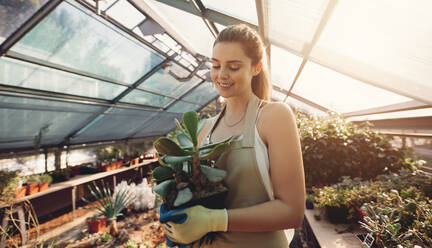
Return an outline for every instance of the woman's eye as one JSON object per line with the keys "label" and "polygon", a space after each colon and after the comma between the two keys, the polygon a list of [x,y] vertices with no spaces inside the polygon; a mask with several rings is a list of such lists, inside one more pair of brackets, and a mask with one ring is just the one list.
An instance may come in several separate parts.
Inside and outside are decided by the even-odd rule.
{"label": "woman's eye", "polygon": [[237,67],[230,67],[230,70],[235,71],[239,70],[239,68]]}
{"label": "woman's eye", "polygon": [[217,66],[213,65],[212,68],[217,69],[221,68],[219,67],[221,66]]}

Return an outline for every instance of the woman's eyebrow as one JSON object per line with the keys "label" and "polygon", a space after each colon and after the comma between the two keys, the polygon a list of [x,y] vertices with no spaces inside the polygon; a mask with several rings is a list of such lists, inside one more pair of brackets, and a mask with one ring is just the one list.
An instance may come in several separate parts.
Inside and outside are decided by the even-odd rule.
{"label": "woman's eyebrow", "polygon": [[[244,63],[240,60],[230,60],[228,61],[226,62],[228,63]],[[218,62],[220,61],[215,58],[213,58],[210,60],[217,62]]]}

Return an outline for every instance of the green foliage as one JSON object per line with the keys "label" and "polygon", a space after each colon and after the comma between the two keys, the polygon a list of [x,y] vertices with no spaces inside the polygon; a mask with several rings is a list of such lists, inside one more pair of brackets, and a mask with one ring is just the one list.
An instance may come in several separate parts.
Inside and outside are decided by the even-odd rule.
{"label": "green foliage", "polygon": [[53,180],[53,178],[48,174],[45,174],[41,175],[39,179],[40,181],[40,183],[44,183],[48,182],[46,183],[51,184]]}
{"label": "green foliage", "polygon": [[137,242],[132,240],[128,240],[126,244],[126,247],[129,248],[137,248],[138,246]]}
{"label": "green foliage", "polygon": [[25,177],[24,182],[30,185],[31,184],[39,184],[41,183],[41,179],[40,175],[39,175],[36,174],[32,175]]}
{"label": "green foliage", "polygon": [[102,238],[102,242],[107,242],[112,239],[112,236],[109,234],[105,234]]}
{"label": "green foliage", "polygon": [[197,112],[191,111],[183,114],[183,122],[181,125],[176,119],[177,130],[171,133],[166,137],[161,137],[154,142],[154,146],[158,153],[160,166],[156,168],[152,171],[152,180],[159,184],[154,188],[155,192],[162,196],[166,202],[169,197],[170,193],[175,192],[175,197],[170,207],[182,205],[194,199],[198,199],[205,187],[220,184],[223,179],[226,175],[225,171],[215,168],[211,166],[230,145],[231,138],[214,144],[209,144],[199,147],[197,138],[200,132],[205,125],[205,120],[198,121]]}
{"label": "green foliage", "polygon": [[[115,218],[122,215],[122,211],[130,204],[132,200],[130,192],[126,190],[119,191],[118,193],[114,194],[111,193],[111,189],[102,181],[102,188],[98,187],[94,181],[93,184],[93,188],[89,185],[88,187],[92,196],[95,198],[98,203],[95,207],[97,211],[108,219]],[[83,197],[82,200],[90,205],[92,203],[90,201]]]}
{"label": "green foliage", "polygon": [[[427,193],[430,186],[431,175],[420,170],[411,170],[401,168],[398,173],[391,173],[383,175],[379,175],[375,180],[363,181],[358,178],[352,179],[348,177],[344,177],[342,182],[331,186],[324,187],[320,189],[314,188],[315,206],[322,208],[336,206],[345,206],[352,211],[359,205],[366,215],[360,223],[369,232],[374,235],[377,243],[380,247],[395,247],[398,245],[405,247],[414,247],[414,245],[418,245],[422,247],[430,247],[432,242],[432,203]],[[354,220],[356,216],[351,214],[348,218]]]}
{"label": "green foliage", "polygon": [[297,113],[297,123],[299,127],[306,181],[307,186],[328,185],[333,184],[338,182],[342,176],[358,177],[364,179],[372,179],[377,175],[392,171],[394,172],[403,167],[408,168],[415,167],[416,162],[409,159],[409,152],[406,148],[400,149],[392,147],[390,139],[372,130],[367,126],[361,129],[356,125],[347,121],[341,116],[333,114],[319,119],[310,118],[300,113]]}
{"label": "green foliage", "polygon": [[14,200],[15,189],[21,185],[19,185],[20,179],[17,171],[11,171],[1,170],[0,173],[0,200],[5,202],[9,202]]}

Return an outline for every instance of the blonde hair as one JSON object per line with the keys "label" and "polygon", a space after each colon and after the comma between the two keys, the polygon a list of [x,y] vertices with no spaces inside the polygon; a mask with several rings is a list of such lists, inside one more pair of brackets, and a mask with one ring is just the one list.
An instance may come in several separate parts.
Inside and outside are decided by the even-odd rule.
{"label": "blonde hair", "polygon": [[245,54],[252,60],[252,65],[257,65],[261,60],[263,64],[260,73],[252,78],[252,82],[251,84],[253,93],[261,99],[266,100],[270,100],[271,96],[271,91],[272,89],[268,71],[268,65],[262,40],[255,30],[244,24],[235,25],[229,26],[221,31],[215,41],[213,46],[220,42],[237,42],[241,45],[243,49]]}

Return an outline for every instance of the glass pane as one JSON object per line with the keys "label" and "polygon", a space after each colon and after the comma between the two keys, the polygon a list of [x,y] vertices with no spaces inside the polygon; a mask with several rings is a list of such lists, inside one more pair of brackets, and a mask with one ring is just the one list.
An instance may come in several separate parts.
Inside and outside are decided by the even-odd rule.
{"label": "glass pane", "polygon": [[181,96],[181,95],[201,81],[198,77],[194,76],[189,80],[185,82],[181,82],[175,78],[172,74],[182,78],[189,76],[190,72],[177,65],[173,63],[168,67],[159,70],[137,87],[141,89],[146,89],[160,93],[177,97]]}
{"label": "glass pane", "polygon": [[145,123],[154,112],[134,110],[118,108],[115,108],[101,115],[94,121],[86,127],[84,131],[80,133],[70,141],[73,143],[80,143],[92,141],[115,140],[127,138],[130,135],[144,127]]}
{"label": "glass pane", "polygon": [[162,108],[164,107],[174,100],[174,99],[167,97],[157,95],[139,90],[135,89],[137,90],[133,90],[119,101],[123,102],[150,106]]}
{"label": "glass pane", "polygon": [[432,103],[432,25],[430,14],[432,7],[432,1],[426,0],[419,0],[413,4],[409,1],[396,1],[388,0],[376,1],[372,0],[364,1],[349,0],[345,1],[339,1],[320,38],[311,53],[311,57],[331,67],[348,73],[361,80],[369,81],[387,88],[396,90],[418,100]]}
{"label": "glass pane", "polygon": [[212,9],[219,12],[226,14],[248,22],[253,24],[258,25],[257,11],[256,8],[255,1],[247,0],[238,0],[234,1],[228,0],[220,0],[216,1],[212,0],[202,0],[202,2],[206,8]]}
{"label": "glass pane", "polygon": [[202,104],[202,105],[206,104],[213,99],[217,98],[219,94],[215,87],[214,88],[213,83],[211,83],[206,81],[202,83],[191,92],[183,98],[185,100]]}
{"label": "glass pane", "polygon": [[192,47],[197,53],[210,57],[212,53],[212,47],[214,40],[214,38],[210,31],[205,24],[202,18],[178,9],[156,1],[151,1],[152,8],[160,15],[164,17],[176,30]]}
{"label": "glass pane", "polygon": [[366,84],[336,72],[318,65],[312,62],[308,62],[293,89],[293,93],[305,98],[334,111],[342,113],[389,105],[408,101],[412,99],[384,90]]}
{"label": "glass pane", "polygon": [[272,100],[274,101],[276,101],[280,102],[284,100],[286,96],[285,94],[273,89],[272,90]]}
{"label": "glass pane", "polygon": [[41,7],[49,0],[43,0],[33,1],[27,0],[23,1],[13,0],[2,0],[0,3],[0,44],[6,39],[26,21]]}
{"label": "glass pane", "polygon": [[201,107],[200,105],[190,103],[182,101],[177,101],[176,103],[167,109],[167,112],[182,113],[193,110],[195,111]]}
{"label": "glass pane", "polygon": [[298,52],[302,52],[304,45],[311,41],[322,18],[324,12],[329,0],[311,0],[307,1],[297,0],[280,0],[276,1],[270,1],[267,7],[270,14],[270,28],[269,32],[270,40],[277,44],[282,44],[285,46]]}
{"label": "glass pane", "polygon": [[293,82],[294,79],[303,59],[284,50],[276,46],[271,45],[271,66],[272,80],[274,84],[280,87],[288,90]]}
{"label": "glass pane", "polygon": [[146,17],[139,11],[133,6],[125,0],[121,0],[118,2],[107,11],[107,14],[129,29],[132,29],[143,21]]}
{"label": "glass pane", "polygon": [[122,34],[111,25],[106,23],[94,14],[76,3],[77,7],[72,6],[70,2],[62,2],[59,6],[20,40],[17,44],[12,47],[13,51],[17,52],[43,60],[62,65],[75,69],[91,73],[110,78],[114,80],[129,84],[133,83],[157,64],[163,61],[161,57],[143,45]]}
{"label": "glass pane", "polygon": [[74,95],[111,100],[124,91],[127,87],[105,82],[90,78],[88,78],[73,74],[20,61],[7,58],[0,58],[0,84],[10,85],[15,86],[34,89],[70,94]]}
{"label": "glass pane", "polygon": [[0,96],[0,116],[2,116],[0,123],[0,149],[23,148],[31,148],[34,146],[33,142],[36,135],[45,127],[46,132],[42,137],[41,145],[48,145],[59,144],[70,133],[76,129],[96,112],[100,111],[103,108],[99,106],[92,106],[81,104],[69,103],[54,101],[30,99],[22,97],[14,97]]}
{"label": "glass pane", "polygon": [[151,118],[151,121],[145,123],[145,127],[138,133],[133,137],[142,137],[155,136],[164,135],[175,128],[176,126],[174,120],[175,118],[181,121],[182,115],[180,114],[168,113],[164,112],[160,113],[156,116]]}

